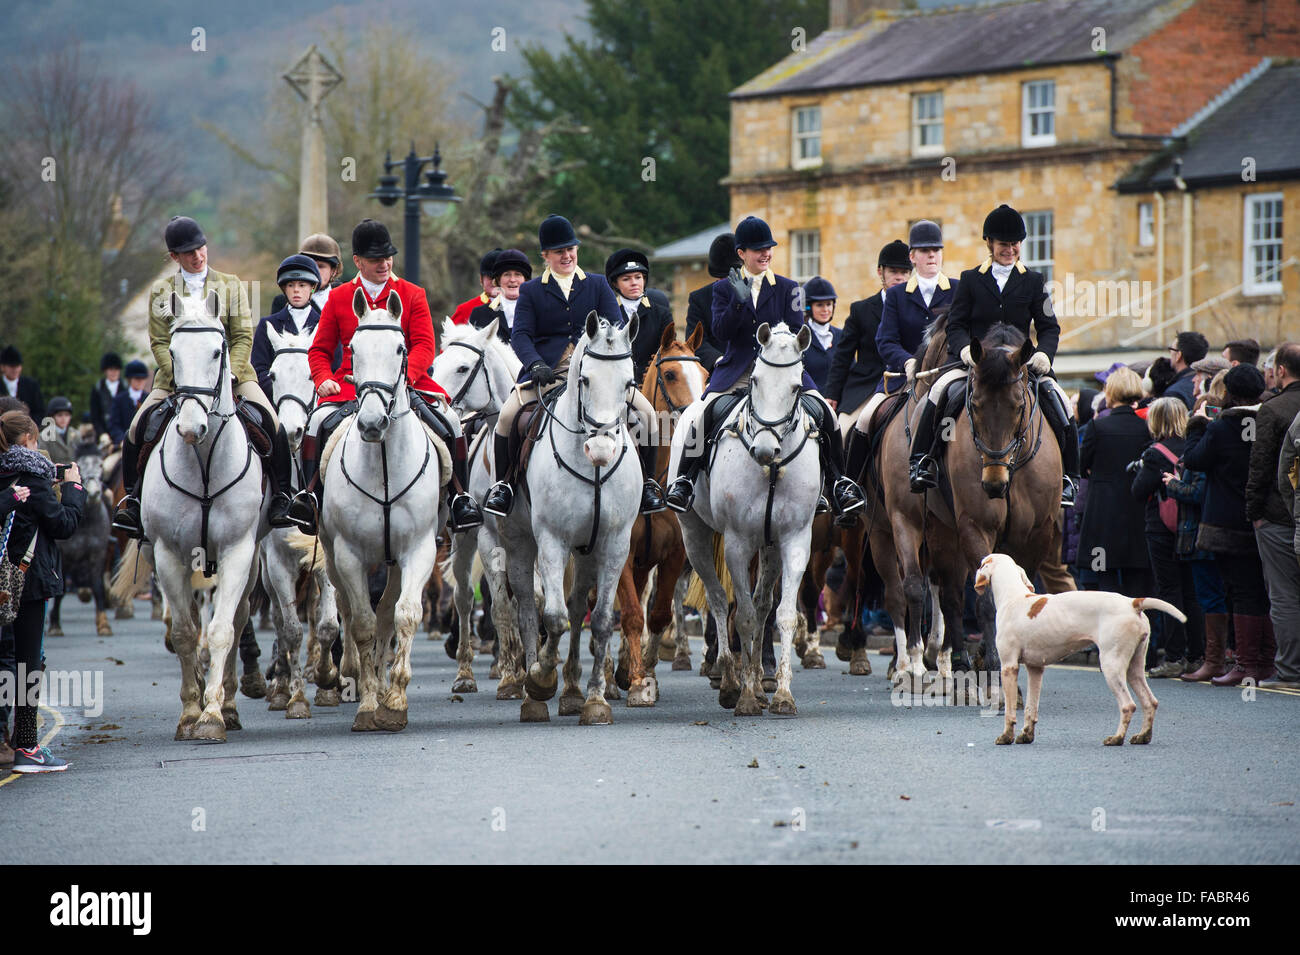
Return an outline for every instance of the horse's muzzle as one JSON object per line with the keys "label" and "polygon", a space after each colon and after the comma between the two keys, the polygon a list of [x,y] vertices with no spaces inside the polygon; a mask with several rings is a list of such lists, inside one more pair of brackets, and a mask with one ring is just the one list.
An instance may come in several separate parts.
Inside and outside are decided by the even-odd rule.
{"label": "horse's muzzle", "polygon": [[618,446],[613,437],[603,434],[588,437],[583,446],[585,455],[594,467],[603,468],[610,466],[613,462]]}
{"label": "horse's muzzle", "polygon": [[1000,480],[991,480],[985,479],[981,481],[981,486],[990,499],[1002,499],[1006,497],[1009,489],[1009,481],[1004,479]]}

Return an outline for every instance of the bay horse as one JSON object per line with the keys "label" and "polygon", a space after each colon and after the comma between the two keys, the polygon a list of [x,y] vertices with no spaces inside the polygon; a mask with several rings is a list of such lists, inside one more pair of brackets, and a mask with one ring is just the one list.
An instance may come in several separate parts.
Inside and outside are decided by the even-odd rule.
{"label": "bay horse", "polygon": [[[659,660],[660,642],[669,625],[680,622],[678,587],[686,559],[678,516],[669,509],[643,516],[633,525],[628,556],[620,576],[618,589],[622,643],[616,676],[621,687],[628,690],[628,707],[653,706],[659,697],[655,668]],[[671,436],[683,410],[701,397],[709,375],[695,351],[703,340],[703,326],[698,326],[684,342],[677,341],[675,325],[666,326],[662,334],[659,348],[648,365],[639,389],[651,403],[660,419],[660,441],[656,463],[656,478],[665,485],[671,454]],[[682,626],[674,630],[674,669],[690,670],[689,642]],[[641,598],[652,570],[656,572],[654,602],[647,619]]]}

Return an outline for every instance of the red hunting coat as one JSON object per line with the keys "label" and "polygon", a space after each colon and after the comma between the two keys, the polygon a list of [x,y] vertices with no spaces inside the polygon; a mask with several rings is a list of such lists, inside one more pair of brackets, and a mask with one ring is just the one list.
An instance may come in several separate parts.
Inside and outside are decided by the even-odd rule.
{"label": "red hunting coat", "polygon": [[[390,290],[395,290],[402,303],[401,325],[408,347],[408,376],[414,388],[421,392],[446,396],[446,392],[428,376],[428,369],[436,356],[436,343],[430,313],[423,289],[402,279],[390,276],[377,301],[371,300],[358,278],[334,288],[325,303],[308,356],[313,382],[318,388],[326,379],[333,379],[340,385],[341,393],[319,400],[323,403],[349,401],[355,399],[355,387],[343,379],[352,374],[351,354],[348,347],[358,323],[353,311],[352,301],[356,290],[361,289],[371,308],[383,307]],[[342,361],[336,372],[331,367],[336,346],[344,345]]]}

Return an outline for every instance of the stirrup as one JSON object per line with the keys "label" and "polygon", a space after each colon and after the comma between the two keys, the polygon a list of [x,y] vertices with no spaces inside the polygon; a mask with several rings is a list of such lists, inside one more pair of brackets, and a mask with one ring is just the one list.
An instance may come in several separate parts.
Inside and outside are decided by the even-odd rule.
{"label": "stirrup", "polygon": [[[463,492],[459,492],[452,497],[449,503],[449,523],[454,534],[482,526],[484,520],[477,501],[470,494]],[[458,508],[465,512],[461,517],[457,517]]]}
{"label": "stirrup", "polygon": [[143,538],[142,520],[139,513],[140,505],[139,499],[132,495],[126,495],[114,510],[114,517],[111,525],[113,529],[124,532],[130,537],[136,539]]}
{"label": "stirrup", "polygon": [[[862,491],[857,483],[847,476],[840,476],[832,487],[832,494],[840,511],[841,515],[849,514],[864,506],[865,502]],[[842,498],[848,498],[848,503],[843,502]]]}
{"label": "stirrup", "polygon": [[938,484],[937,473],[937,464],[931,455],[925,454],[913,462],[909,470],[909,485],[913,493],[920,493],[926,490],[936,488]]}
{"label": "stirrup", "polygon": [[818,497],[815,509],[815,514],[819,515],[831,512],[831,505],[825,494],[819,494]]}
{"label": "stirrup", "polygon": [[665,503],[668,508],[679,513],[685,513],[691,510],[694,497],[694,482],[684,476],[678,476],[671,484],[665,496]]}
{"label": "stirrup", "polygon": [[640,514],[649,514],[661,512],[667,508],[662,489],[655,478],[648,478],[644,481],[640,507]]}
{"label": "stirrup", "polygon": [[[514,491],[508,482],[498,481],[489,489],[482,506],[482,510],[502,518],[509,516],[513,508],[514,498]],[[498,502],[497,498],[504,498],[504,501]]]}
{"label": "stirrup", "polygon": [[1074,507],[1077,491],[1077,485],[1073,478],[1069,475],[1063,475],[1063,483],[1061,507]]}

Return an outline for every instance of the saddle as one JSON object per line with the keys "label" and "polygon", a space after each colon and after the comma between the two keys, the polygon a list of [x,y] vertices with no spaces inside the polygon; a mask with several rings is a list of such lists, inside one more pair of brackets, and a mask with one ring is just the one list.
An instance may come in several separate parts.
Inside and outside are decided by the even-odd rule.
{"label": "saddle", "polygon": [[539,414],[539,403],[544,401],[548,410],[553,409],[555,403],[565,387],[565,383],[561,383],[538,399],[530,400],[522,405],[514,420],[510,435],[510,452],[512,460],[516,462],[515,474],[520,475],[525,473],[534,447],[543,433],[548,414]]}
{"label": "saddle", "polygon": [[269,422],[264,420],[262,408],[241,398],[236,398],[236,415],[244,428],[250,443],[256,453],[264,459],[270,457],[275,436],[267,430]]}

